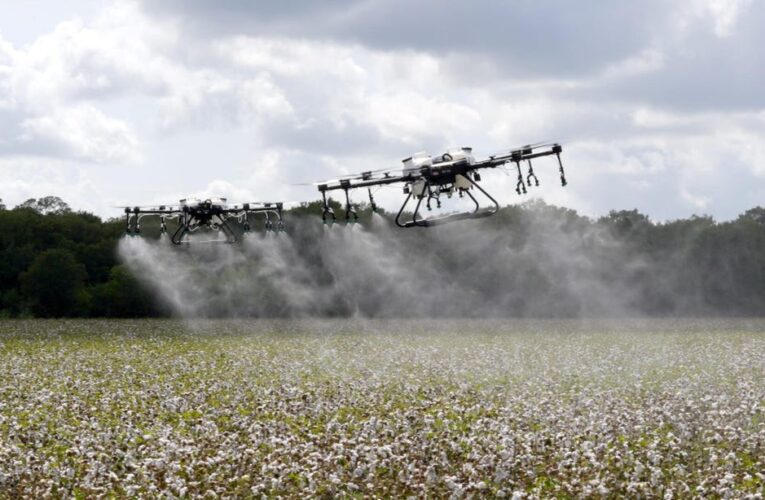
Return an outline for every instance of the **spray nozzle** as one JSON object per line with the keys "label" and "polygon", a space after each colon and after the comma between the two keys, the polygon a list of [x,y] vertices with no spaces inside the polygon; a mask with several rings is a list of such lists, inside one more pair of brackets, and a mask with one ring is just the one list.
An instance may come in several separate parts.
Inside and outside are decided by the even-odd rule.
{"label": "spray nozzle", "polygon": [[515,161],[516,166],[517,170],[517,180],[516,191],[518,195],[525,194],[527,193],[526,186],[525,187],[522,171],[521,173],[520,161]]}
{"label": "spray nozzle", "polygon": [[539,185],[539,181],[537,177],[534,172],[532,163],[530,159],[527,160],[528,164],[528,174],[526,178],[526,182],[530,187],[531,185],[531,180],[533,179],[536,187],[540,186]]}
{"label": "spray nozzle", "polygon": [[559,171],[561,180],[561,184],[564,188],[567,184],[567,181],[565,177],[565,173],[564,170],[560,156],[560,152],[561,152],[560,146],[557,146],[557,149],[555,150],[557,159],[559,164]]}

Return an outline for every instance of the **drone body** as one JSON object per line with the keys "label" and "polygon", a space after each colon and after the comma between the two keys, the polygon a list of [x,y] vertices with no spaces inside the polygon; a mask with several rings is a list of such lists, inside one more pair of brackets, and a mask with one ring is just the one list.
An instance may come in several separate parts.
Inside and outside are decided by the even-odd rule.
{"label": "drone body", "polygon": [[[171,237],[172,243],[178,245],[191,242],[187,237],[202,228],[209,228],[223,234],[223,239],[208,240],[207,242],[235,243],[238,237],[228,222],[235,221],[245,233],[251,231],[250,215],[259,214],[265,216],[265,227],[267,231],[276,230],[281,232],[284,228],[282,217],[283,202],[228,204],[225,198],[208,199],[202,200],[194,198],[180,200],[179,205],[169,206],[162,205],[151,207],[125,207],[126,227],[127,234],[140,234],[141,219],[150,216],[159,217],[161,234],[167,234],[167,220],[177,221],[178,226]],[[275,218],[276,224],[271,220]]]}
{"label": "drone body", "polygon": [[[316,183],[323,199],[323,219],[325,223],[335,221],[336,217],[327,200],[327,191],[342,190],[345,194],[346,222],[354,222],[359,218],[350,200],[349,190],[367,187],[371,208],[377,210],[371,187],[401,183],[406,197],[395,219],[396,224],[402,228],[425,227],[452,221],[491,216],[499,210],[499,203],[477,183],[481,180],[479,170],[485,168],[495,168],[514,162],[518,175],[516,189],[517,194],[525,194],[531,185],[539,186],[539,182],[533,169],[532,160],[544,156],[555,155],[558,161],[561,182],[564,187],[567,183],[560,156],[562,148],[558,143],[525,146],[478,161],[474,157],[469,147],[451,149],[444,154],[433,157],[425,153],[418,153],[403,160],[403,169],[371,171],[334,180]],[[451,198],[455,193],[460,197],[467,196],[476,207],[471,211],[428,218],[421,217],[420,210],[424,200],[427,209],[431,210],[434,203],[440,208],[442,195]],[[474,189],[490,201],[489,206],[483,209],[471,191]],[[411,200],[417,200],[410,217],[404,213]],[[525,178],[521,168],[522,161],[527,164],[527,174]]]}

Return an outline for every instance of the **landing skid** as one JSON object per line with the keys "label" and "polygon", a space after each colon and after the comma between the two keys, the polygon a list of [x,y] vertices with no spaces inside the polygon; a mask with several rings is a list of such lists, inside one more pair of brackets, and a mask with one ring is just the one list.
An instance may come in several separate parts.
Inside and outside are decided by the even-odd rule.
{"label": "landing skid", "polygon": [[197,241],[192,242],[183,238],[195,231],[199,226],[193,228],[186,224],[180,224],[177,229],[173,234],[171,238],[171,242],[176,245],[210,243],[225,243],[232,244],[237,242],[238,240],[236,236],[230,227],[225,221],[221,221],[218,225],[218,230],[224,234],[225,238]]}
{"label": "landing skid", "polygon": [[488,207],[482,208],[476,199],[469,190],[461,190],[461,192],[466,194],[472,200],[475,205],[475,209],[471,212],[464,212],[460,213],[428,218],[422,218],[420,215],[420,209],[423,200],[433,196],[429,194],[430,183],[426,181],[422,195],[417,197],[417,202],[411,220],[406,220],[402,221],[402,216],[413,195],[410,190],[396,217],[395,222],[397,226],[402,228],[419,227],[428,227],[462,220],[484,218],[496,214],[499,209],[499,204],[491,195],[475,182],[468,176],[464,177],[472,186],[476,188],[490,201],[492,205]]}

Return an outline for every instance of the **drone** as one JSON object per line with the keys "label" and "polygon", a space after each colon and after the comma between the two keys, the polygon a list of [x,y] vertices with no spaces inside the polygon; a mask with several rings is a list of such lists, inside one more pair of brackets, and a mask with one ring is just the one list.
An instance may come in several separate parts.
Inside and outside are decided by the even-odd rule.
{"label": "drone", "polygon": [[282,217],[284,202],[262,202],[235,204],[228,204],[226,198],[204,199],[189,198],[180,200],[179,205],[167,206],[163,205],[148,207],[124,207],[127,234],[138,235],[141,231],[141,220],[146,217],[153,216],[159,217],[161,234],[167,234],[167,221],[172,220],[177,221],[178,226],[171,236],[172,243],[176,245],[190,243],[188,236],[202,228],[209,228],[221,232],[224,238],[204,241],[215,243],[235,243],[239,239],[228,222],[235,221],[244,233],[251,232],[250,215],[261,214],[265,217],[265,230],[281,232],[284,228]]}
{"label": "drone", "polygon": [[[403,169],[386,169],[364,172],[331,180],[314,183],[322,195],[323,205],[322,217],[325,224],[336,222],[336,216],[327,199],[327,192],[338,190],[345,191],[345,220],[350,223],[358,221],[358,215],[350,199],[349,190],[367,188],[371,209],[376,212],[377,208],[371,187],[402,183],[406,197],[395,219],[396,225],[402,228],[425,227],[459,220],[488,217],[499,211],[499,203],[477,183],[481,181],[480,169],[504,167],[508,164],[514,164],[517,172],[516,192],[520,195],[525,194],[530,186],[539,186],[539,181],[534,171],[532,160],[542,157],[554,155],[558,161],[561,184],[565,187],[567,183],[561,157],[562,147],[557,143],[541,143],[521,147],[477,161],[473,156],[471,147],[451,148],[446,153],[434,157],[422,152],[402,160]],[[429,212],[434,204],[441,209],[441,195],[451,198],[455,194],[461,198],[466,195],[476,207],[471,211],[447,214],[435,217],[425,218],[419,213],[424,202]],[[490,201],[490,206],[482,208],[475,196],[470,192],[474,189]],[[410,218],[404,211],[413,199],[417,201]],[[525,176],[521,164],[527,169]]]}

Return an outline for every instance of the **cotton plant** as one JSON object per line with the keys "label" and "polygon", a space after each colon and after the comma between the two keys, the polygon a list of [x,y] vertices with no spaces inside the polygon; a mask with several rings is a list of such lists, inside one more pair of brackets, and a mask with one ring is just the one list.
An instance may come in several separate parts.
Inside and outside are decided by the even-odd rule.
{"label": "cotton plant", "polygon": [[379,321],[303,321],[236,321],[6,322],[0,333],[0,495],[47,498],[107,496],[205,498],[290,496],[449,497],[543,498],[553,496],[735,497],[762,498],[765,481],[765,362],[765,323],[648,321],[621,325],[607,322]]}

